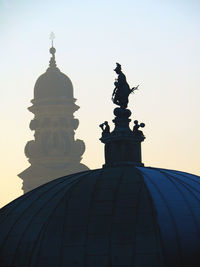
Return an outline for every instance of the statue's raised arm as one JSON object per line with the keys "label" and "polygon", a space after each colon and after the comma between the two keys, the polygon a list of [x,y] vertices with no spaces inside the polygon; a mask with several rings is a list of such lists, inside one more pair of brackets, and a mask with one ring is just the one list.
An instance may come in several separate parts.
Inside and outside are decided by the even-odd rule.
{"label": "statue's raised arm", "polygon": [[117,78],[114,83],[115,87],[113,91],[112,98],[113,103],[120,106],[121,108],[126,109],[128,104],[128,100],[129,94],[133,92],[138,89],[138,86],[131,89],[130,89],[129,85],[126,80],[126,76],[124,74],[121,70],[121,65],[118,63],[116,63],[117,67],[113,70],[118,74],[118,78]]}

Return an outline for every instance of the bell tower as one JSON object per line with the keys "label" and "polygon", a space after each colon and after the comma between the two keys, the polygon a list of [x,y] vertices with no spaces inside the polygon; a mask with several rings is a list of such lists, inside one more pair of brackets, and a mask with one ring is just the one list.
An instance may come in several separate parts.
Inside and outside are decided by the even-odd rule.
{"label": "bell tower", "polygon": [[81,163],[82,156],[85,150],[85,145],[83,141],[78,139],[75,140],[74,135],[79,123],[78,119],[74,118],[74,112],[80,108],[75,104],[76,100],[73,95],[73,86],[71,80],[64,74],[60,71],[56,64],[55,56],[56,50],[53,45],[53,37],[52,40],[52,45],[50,49],[51,57],[47,71],[37,79],[34,89],[34,99],[31,100],[32,106],[27,109],[34,114],[34,118],[30,123],[30,128],[34,133],[34,140],[28,141],[25,147],[25,154],[31,165],[25,170],[18,175],[23,181],[23,186],[22,188],[25,193],[41,185],[59,177],[65,176],[73,173],[88,170],[88,167]]}

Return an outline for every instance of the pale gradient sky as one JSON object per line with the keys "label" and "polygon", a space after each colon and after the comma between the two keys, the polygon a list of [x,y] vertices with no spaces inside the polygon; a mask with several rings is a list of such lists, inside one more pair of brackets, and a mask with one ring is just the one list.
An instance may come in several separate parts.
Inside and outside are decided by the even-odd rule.
{"label": "pale gradient sky", "polygon": [[21,187],[21,181],[16,175],[29,166],[28,162],[24,154],[24,147],[27,141],[32,140],[33,134],[29,128],[29,123],[33,116],[27,109],[33,96],[33,89],[36,79],[46,70],[50,56],[48,51],[50,46],[49,33],[53,30],[56,35],[55,46],[57,50],[56,58],[59,69],[68,75],[74,84],[74,94],[77,99],[77,104],[82,108],[74,114],[81,122],[76,134],[77,138],[84,140],[87,148],[82,161],[92,169],[101,167],[104,162],[103,147],[99,140],[100,134],[99,124],[107,119],[112,127],[113,111],[114,106],[110,100],[113,88],[113,83],[116,76],[113,70],[116,62],[120,62],[131,87],[140,84],[140,90],[130,97],[129,107],[132,111],[132,118],[146,123],[144,130],[146,138],[143,144],[143,161],[146,166],[153,166],[180,170],[200,175],[200,107],[199,103],[200,95],[200,0],[126,0],[76,1],[62,0],[58,1],[42,0],[0,0],[0,26],[1,40],[0,44],[1,52],[0,60],[1,86],[0,94],[1,124],[0,140],[1,156],[0,207],[22,194]]}

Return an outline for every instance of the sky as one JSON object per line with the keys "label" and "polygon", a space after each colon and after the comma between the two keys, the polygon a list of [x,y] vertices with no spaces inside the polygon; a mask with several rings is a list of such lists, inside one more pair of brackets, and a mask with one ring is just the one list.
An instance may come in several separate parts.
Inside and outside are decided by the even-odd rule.
{"label": "sky", "polygon": [[135,119],[146,124],[143,130],[146,138],[142,145],[143,163],[148,166],[179,170],[200,175],[200,107],[199,103],[200,95],[200,15],[200,0],[194,0],[116,0],[86,1],[74,0],[61,0],[57,1],[43,0],[0,0],[0,32],[1,36],[0,47],[1,51],[0,60],[0,101],[1,127],[0,138],[1,160],[0,195],[0,207],[22,195],[22,180],[16,176],[30,165],[24,154],[24,149],[26,142],[33,139],[33,133],[29,128],[29,124],[34,115],[26,109],[31,105],[30,101],[33,97],[33,88],[38,77],[46,71],[50,57],[49,51],[50,43],[49,36],[51,31],[55,32],[56,61],[60,70],[69,76],[74,86],[74,95],[80,108],[74,115],[80,120],[80,124],[75,137],[84,140],[86,147],[82,162],[92,169],[99,168],[104,164],[104,146],[99,140],[101,133],[99,124],[107,120],[113,130],[113,110],[115,106],[111,101],[111,95],[114,88],[114,82],[116,75],[114,70],[116,61],[120,63],[131,87],[140,85],[139,89],[135,94],[130,96],[129,107],[132,112],[131,128]]}

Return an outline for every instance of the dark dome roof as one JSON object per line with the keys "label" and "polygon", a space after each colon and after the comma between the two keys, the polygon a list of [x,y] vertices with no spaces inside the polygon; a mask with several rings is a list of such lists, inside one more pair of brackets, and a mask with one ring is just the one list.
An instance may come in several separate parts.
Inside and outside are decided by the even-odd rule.
{"label": "dark dome roof", "polygon": [[57,179],[38,188],[22,196],[1,209],[0,218],[0,252],[1,266],[13,267],[20,266],[49,267],[54,266],[82,266],[89,267],[120,266],[127,267],[134,266],[139,267],[150,266],[154,267],[159,266],[176,267],[200,266],[199,258],[200,252],[200,181],[198,176],[176,171],[154,168],[125,166],[107,168],[79,173]]}
{"label": "dark dome roof", "polygon": [[55,98],[73,98],[73,86],[71,80],[56,67],[49,67],[46,72],[39,77],[36,82],[34,89],[34,99]]}

